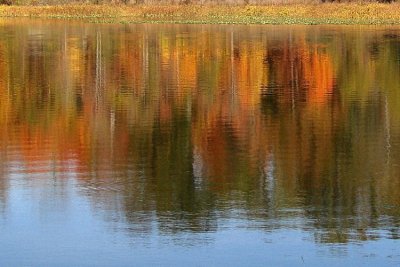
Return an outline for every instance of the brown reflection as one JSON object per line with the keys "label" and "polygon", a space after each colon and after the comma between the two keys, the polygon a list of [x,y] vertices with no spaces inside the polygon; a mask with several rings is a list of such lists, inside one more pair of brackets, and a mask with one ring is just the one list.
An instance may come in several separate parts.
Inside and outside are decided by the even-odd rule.
{"label": "brown reflection", "polygon": [[315,233],[316,240],[322,242],[344,242],[379,238],[378,229],[397,239],[400,214],[399,173],[399,99],[397,90],[400,84],[398,55],[400,44],[394,28],[313,27],[292,26],[288,27],[153,25],[94,25],[90,24],[20,21],[5,21],[0,28],[0,33],[8,38],[0,39],[0,153],[3,160],[0,185],[0,201],[6,203],[8,176],[16,171],[9,167],[16,162],[23,164],[25,174],[49,172],[50,165],[55,175],[70,173],[77,177],[82,192],[88,196],[95,207],[103,210],[107,220],[126,220],[131,231],[149,234],[154,226],[166,233],[218,231],[219,219],[237,217],[259,222],[263,228],[288,227],[302,227]]}

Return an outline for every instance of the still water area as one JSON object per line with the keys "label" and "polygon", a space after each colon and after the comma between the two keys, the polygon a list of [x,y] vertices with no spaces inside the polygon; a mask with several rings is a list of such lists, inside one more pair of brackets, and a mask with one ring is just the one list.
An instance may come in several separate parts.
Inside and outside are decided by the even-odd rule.
{"label": "still water area", "polygon": [[389,26],[293,26],[102,24],[56,20],[0,19],[0,266],[324,266],[400,266],[400,27]]}

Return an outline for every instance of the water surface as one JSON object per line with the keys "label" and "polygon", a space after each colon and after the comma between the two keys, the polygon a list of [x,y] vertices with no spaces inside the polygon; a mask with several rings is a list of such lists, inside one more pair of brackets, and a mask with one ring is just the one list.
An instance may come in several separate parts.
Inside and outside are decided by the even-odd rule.
{"label": "water surface", "polygon": [[104,25],[70,21],[1,19],[0,27],[0,266],[130,266],[153,265],[182,266],[320,266],[327,263],[333,266],[400,266],[400,28],[361,26],[238,26],[212,25]]}

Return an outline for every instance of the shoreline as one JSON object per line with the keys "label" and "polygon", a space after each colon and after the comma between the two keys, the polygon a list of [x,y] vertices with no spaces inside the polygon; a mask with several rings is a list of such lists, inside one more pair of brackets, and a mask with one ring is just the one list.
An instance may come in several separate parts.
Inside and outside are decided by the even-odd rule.
{"label": "shoreline", "polygon": [[220,5],[146,5],[121,5],[103,4],[99,5],[87,4],[75,4],[44,6],[0,6],[0,18],[38,18],[71,19],[82,20],[97,23],[166,23],[189,24],[278,24],[282,25],[289,24],[307,25],[322,24],[351,25],[400,25],[400,4],[394,3],[390,4],[370,3],[327,3],[323,4],[283,4],[234,6]]}

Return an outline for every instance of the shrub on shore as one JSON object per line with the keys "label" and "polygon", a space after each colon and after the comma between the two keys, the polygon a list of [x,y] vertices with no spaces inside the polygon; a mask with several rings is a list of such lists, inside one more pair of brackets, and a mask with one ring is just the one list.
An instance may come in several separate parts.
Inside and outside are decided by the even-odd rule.
{"label": "shrub on shore", "polygon": [[13,5],[12,0],[0,0],[0,4],[3,5],[12,5],[12,3]]}

